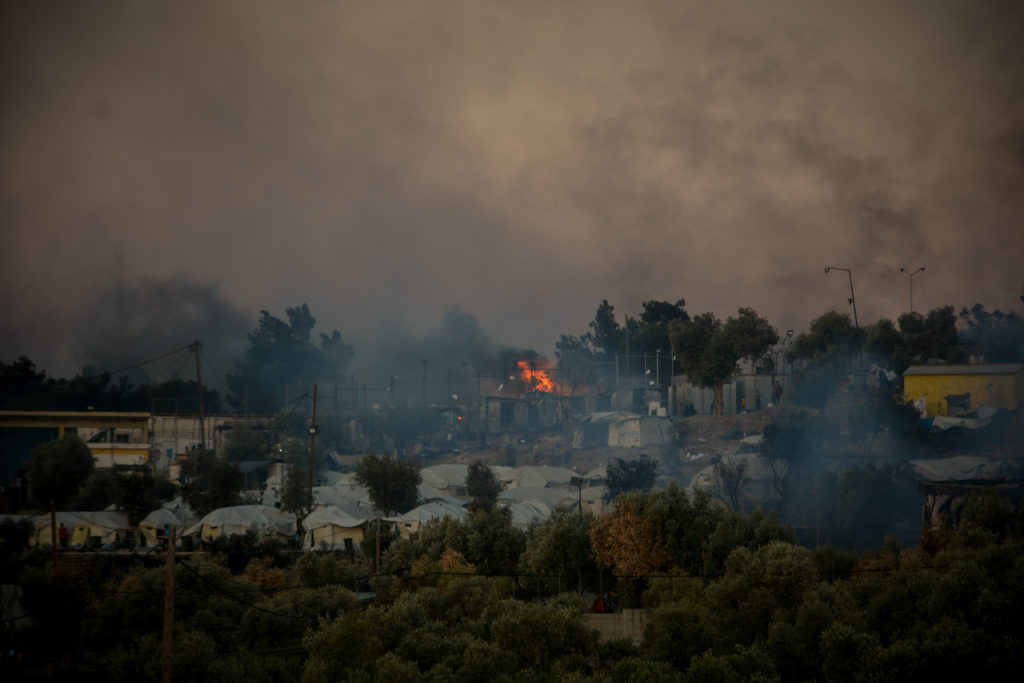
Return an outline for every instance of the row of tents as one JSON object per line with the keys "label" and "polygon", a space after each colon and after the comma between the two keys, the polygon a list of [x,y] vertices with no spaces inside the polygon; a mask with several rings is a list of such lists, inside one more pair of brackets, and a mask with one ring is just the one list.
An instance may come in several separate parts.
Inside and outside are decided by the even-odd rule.
{"label": "row of tents", "polygon": [[[430,520],[448,517],[459,520],[468,514],[466,488],[467,465],[451,464],[423,468],[418,507],[400,515],[385,515],[374,509],[367,490],[355,482],[353,474],[329,473],[330,485],[314,487],[314,511],[301,519],[279,508],[279,488],[273,487],[261,492],[262,503],[219,508],[198,519],[180,499],[148,514],[135,530],[124,511],[57,511],[55,524],[67,527],[69,548],[117,549],[130,540],[153,548],[174,529],[177,537],[190,544],[251,532],[261,539],[275,539],[285,542],[297,541],[305,549],[351,549],[360,543],[366,534],[382,530],[396,530],[405,538],[415,533]],[[585,508],[599,512],[603,503],[605,467],[583,476],[568,468],[532,466],[519,468],[491,467],[503,488],[497,504],[508,509],[513,524],[521,528],[548,518],[556,507]],[[31,521],[31,546],[48,546],[51,542],[51,522],[49,513],[31,516],[6,516]]]}

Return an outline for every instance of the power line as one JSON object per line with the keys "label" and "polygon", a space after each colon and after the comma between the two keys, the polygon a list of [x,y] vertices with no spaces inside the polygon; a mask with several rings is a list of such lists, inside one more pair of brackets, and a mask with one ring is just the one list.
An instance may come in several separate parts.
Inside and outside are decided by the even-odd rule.
{"label": "power line", "polygon": [[210,360],[206,353],[200,348],[200,355],[206,364],[208,368],[210,368],[215,376],[220,382],[226,394],[230,393],[231,390],[225,378],[218,370],[214,364]]}
{"label": "power line", "polygon": [[99,377],[105,374],[113,377],[123,372],[141,367],[183,351],[191,349],[191,344],[179,348],[148,360],[144,361],[112,371],[102,371],[94,375],[83,376],[82,379],[91,379]]}

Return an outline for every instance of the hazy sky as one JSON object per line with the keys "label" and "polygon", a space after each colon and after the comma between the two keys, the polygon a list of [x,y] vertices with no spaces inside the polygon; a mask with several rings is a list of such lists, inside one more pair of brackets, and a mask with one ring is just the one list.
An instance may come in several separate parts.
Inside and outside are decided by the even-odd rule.
{"label": "hazy sky", "polygon": [[909,280],[898,268],[928,268],[913,279],[916,310],[948,303],[1018,310],[1024,281],[1024,4],[1010,0],[717,2],[656,1],[162,2],[4,2],[0,3],[0,264],[0,360],[26,354],[54,375],[72,374],[84,361],[131,362],[201,339],[216,352],[235,353],[262,308],[283,317],[285,308],[307,302],[325,330],[337,327],[364,357],[382,337],[429,335],[452,305],[474,314],[493,340],[550,354],[560,333],[582,334],[604,297],[622,314],[638,314],[642,300],[686,298],[688,311],[726,315],[750,305],[781,329],[797,328],[829,309],[849,311],[846,273],[823,273],[825,265],[852,268],[861,324],[906,311]]}

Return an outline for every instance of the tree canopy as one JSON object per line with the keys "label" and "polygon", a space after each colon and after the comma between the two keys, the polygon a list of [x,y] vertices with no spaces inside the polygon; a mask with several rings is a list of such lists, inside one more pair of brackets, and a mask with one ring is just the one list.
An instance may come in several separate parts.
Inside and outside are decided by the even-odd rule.
{"label": "tree canopy", "polygon": [[611,458],[608,463],[607,470],[606,499],[613,500],[621,494],[630,491],[649,491],[654,484],[658,469],[657,462],[645,454],[641,454],[639,458],[631,460],[620,458]]}
{"label": "tree canopy", "polygon": [[477,460],[469,464],[467,471],[466,484],[467,493],[474,505],[488,507],[493,506],[502,490],[502,487],[491,468],[481,461]]}
{"label": "tree canopy", "polygon": [[389,455],[380,456],[370,453],[358,463],[355,475],[357,482],[367,488],[372,502],[377,510],[387,513],[397,512],[404,513],[416,506],[418,499],[418,485],[423,481],[418,466],[413,463],[395,461]]}
{"label": "tree canopy", "polygon": [[228,462],[218,457],[211,451],[198,451],[190,456],[183,466],[183,474],[187,478],[181,489],[183,498],[197,515],[202,516],[218,508],[233,506],[239,504],[242,481],[241,471],[236,464]]}
{"label": "tree canopy", "polygon": [[62,507],[73,495],[94,470],[95,464],[93,456],[87,445],[76,435],[68,435],[57,441],[41,444],[32,450],[28,469],[31,500],[40,507],[48,508],[52,505],[58,508]]}
{"label": "tree canopy", "polygon": [[979,302],[969,309],[962,309],[959,318],[969,326],[965,336],[980,349],[987,362],[1017,362],[1024,361],[1024,317],[1012,312],[1005,313],[997,309],[989,313]]}
{"label": "tree canopy", "polygon": [[287,322],[263,310],[256,329],[248,334],[249,346],[241,360],[236,360],[236,370],[226,378],[233,395],[228,398],[236,409],[247,409],[251,412],[274,413],[283,406],[286,390],[293,396],[301,395],[319,381],[336,381],[344,372],[353,353],[350,345],[344,342],[337,329],[328,334],[321,333],[319,347],[312,341],[312,334],[316,321],[306,304],[286,310]]}
{"label": "tree canopy", "polygon": [[765,356],[779,339],[778,334],[765,318],[761,317],[752,308],[740,308],[736,317],[730,317],[723,323],[709,312],[698,315],[688,320],[678,319],[672,322],[669,327],[672,350],[679,360],[679,364],[691,383],[704,387],[714,388],[717,411],[722,411],[722,385],[736,373],[736,363],[745,357],[755,363]]}

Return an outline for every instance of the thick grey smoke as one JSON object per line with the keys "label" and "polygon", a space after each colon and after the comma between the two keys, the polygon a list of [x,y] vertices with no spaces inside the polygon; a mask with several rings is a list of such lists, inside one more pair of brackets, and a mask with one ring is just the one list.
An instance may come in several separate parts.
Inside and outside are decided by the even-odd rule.
{"label": "thick grey smoke", "polygon": [[[85,309],[86,323],[80,336],[71,341],[80,364],[94,370],[111,372],[150,360],[196,341],[202,343],[201,362],[208,369],[203,383],[224,393],[224,376],[234,370],[233,359],[243,355],[253,323],[250,317],[236,309],[222,297],[215,285],[176,280],[160,281],[146,279],[132,284],[120,282],[101,292]],[[186,380],[196,379],[194,362],[183,363],[185,353],[142,366],[141,373],[128,375],[138,381],[160,382],[178,378]]]}
{"label": "thick grey smoke", "polygon": [[898,267],[928,267],[914,282],[914,306],[922,311],[945,303],[1019,309],[1024,199],[1024,7],[1008,0],[718,2],[551,2],[304,3],[301,8],[254,0],[193,4],[102,0],[88,3],[5,3],[0,10],[0,283],[7,301],[0,329],[0,356],[25,354],[58,374],[75,370],[64,342],[89,336],[80,312],[112,281],[218,282],[225,302],[253,314],[308,302],[324,329],[337,328],[360,349],[389,329],[421,336],[452,306],[462,305],[501,343],[550,351],[561,333],[582,333],[602,298],[631,314],[647,299],[686,299],[690,309],[725,314],[750,305],[781,329],[796,328],[829,309],[847,310],[848,281],[823,266],[852,268],[860,320],[894,317],[907,309],[908,282]]}

